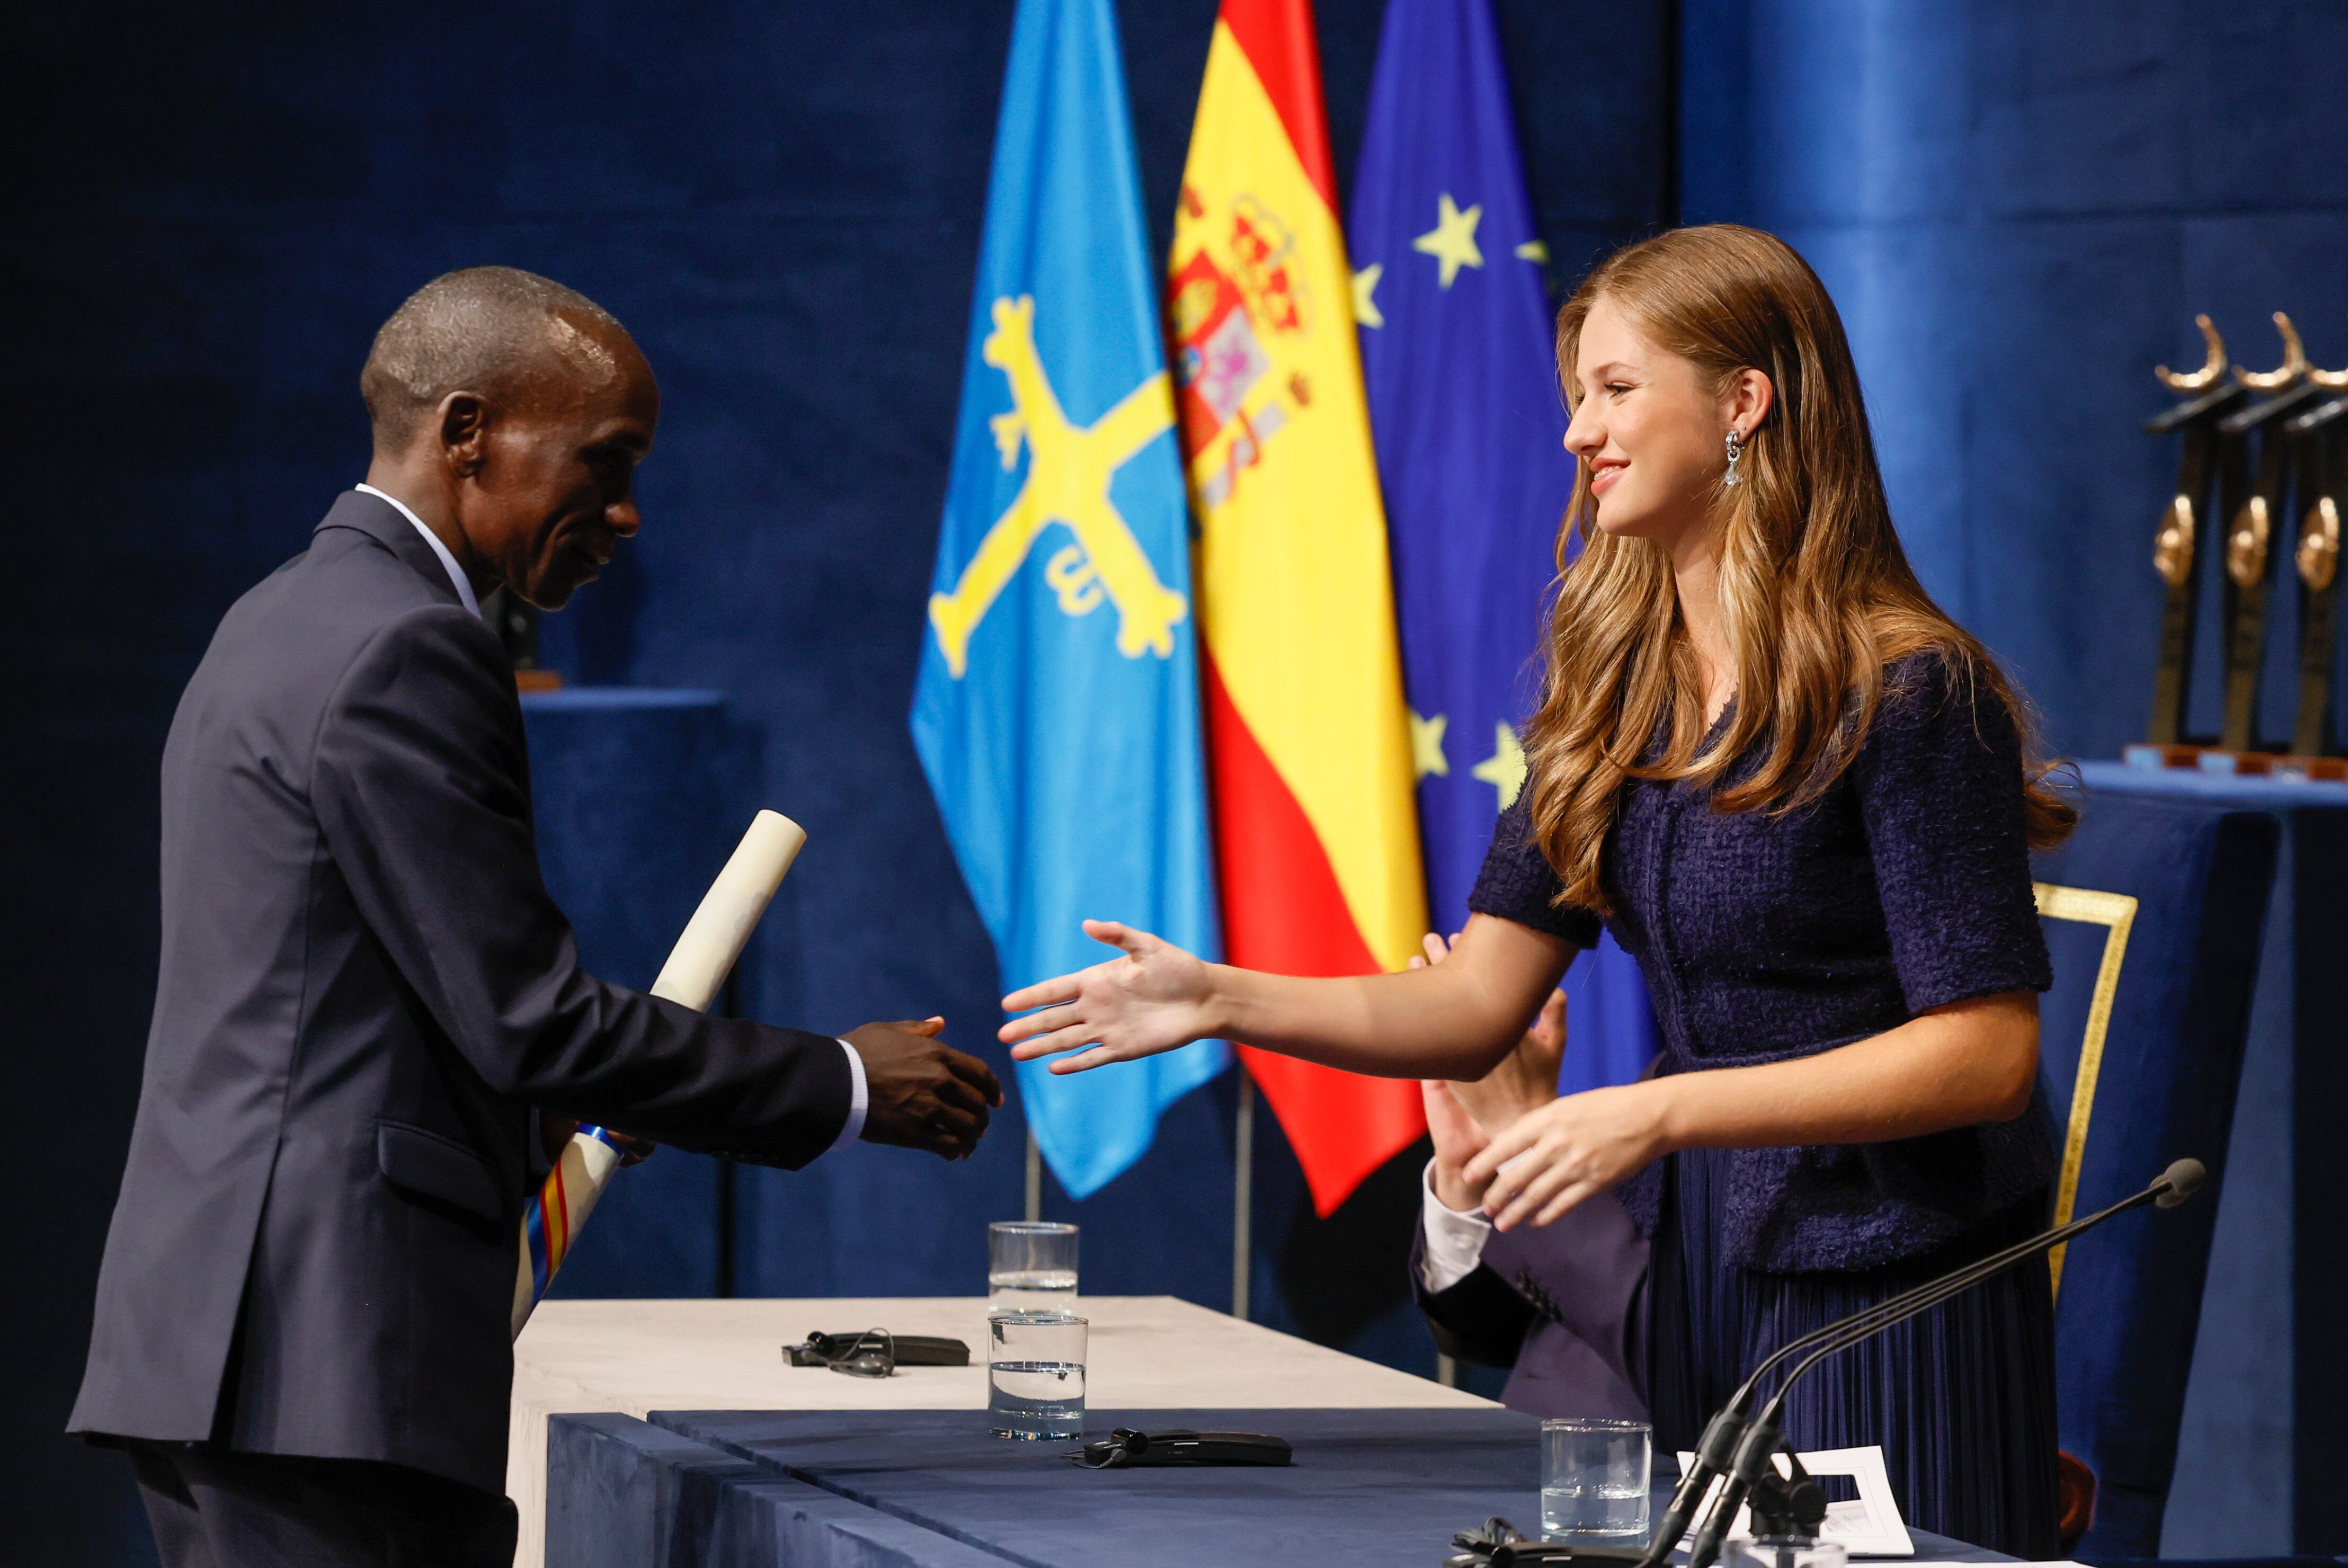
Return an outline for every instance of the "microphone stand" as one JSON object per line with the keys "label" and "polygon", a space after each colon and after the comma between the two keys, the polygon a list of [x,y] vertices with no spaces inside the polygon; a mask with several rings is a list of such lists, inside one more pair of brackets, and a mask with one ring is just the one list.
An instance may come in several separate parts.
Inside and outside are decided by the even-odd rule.
{"label": "microphone stand", "polygon": [[[1641,1559],[1640,1568],[1656,1568],[1687,1531],[1710,1480],[1733,1470],[1740,1441],[1750,1424],[1751,1405],[1762,1377],[1788,1358],[1825,1341],[1850,1332],[1869,1332],[1911,1308],[1922,1309],[2024,1258],[2055,1241],[2040,1236],[2008,1247],[1943,1278],[1931,1282],[1802,1336],[1777,1349],[1760,1363],[1708,1424],[1666,1511],[1653,1542]],[[2079,1224],[2094,1223],[2105,1216],[2097,1215]]]}
{"label": "microphone stand", "polygon": [[[1766,1357],[1710,1420],[1652,1541],[1643,1551],[1529,1540],[1498,1518],[1453,1538],[1463,1553],[1446,1561],[1451,1568],[1520,1568],[1582,1560],[1623,1568],[1660,1568],[1686,1531],[1712,1480],[1725,1475],[1726,1483],[1693,1543],[1686,1568],[1711,1568],[1739,1508],[1752,1495],[1759,1533],[1788,1535],[1814,1528],[1826,1516],[1825,1494],[1789,1451],[1792,1475],[1779,1478],[1771,1458],[1784,1447],[1778,1421],[1789,1388],[1826,1357],[1933,1307],[2012,1265],[2147,1202],[2169,1209],[2189,1198],[2207,1176],[2201,1161],[2187,1159],[2174,1162],[2150,1186],[2094,1214],[2043,1233],[1795,1339]],[[1748,1413],[1761,1380],[1771,1370],[1805,1351],[1809,1351],[1756,1418]]]}
{"label": "microphone stand", "polygon": [[[2174,1207],[2192,1195],[2207,1175],[2199,1161],[2176,1161],[2148,1187],[2097,1212],[2042,1233],[1803,1336],[1767,1357],[1707,1427],[1702,1451],[1698,1451],[1639,1568],[1653,1568],[1668,1556],[1713,1475],[1725,1473],[1728,1480],[1692,1544],[1687,1568],[1710,1568],[1738,1509],[1749,1494],[1754,1497],[1756,1526],[1766,1533],[1789,1534],[1798,1526],[1813,1527],[1825,1517],[1824,1493],[1794,1462],[1792,1477],[1778,1478],[1771,1458],[1784,1446],[1777,1420],[1792,1387],[1826,1357],[1937,1305],[2017,1263],[2065,1242],[2124,1212],[2144,1206]],[[1789,1373],[1757,1418],[1744,1414],[1761,1376],[1807,1348],[1811,1353]]]}

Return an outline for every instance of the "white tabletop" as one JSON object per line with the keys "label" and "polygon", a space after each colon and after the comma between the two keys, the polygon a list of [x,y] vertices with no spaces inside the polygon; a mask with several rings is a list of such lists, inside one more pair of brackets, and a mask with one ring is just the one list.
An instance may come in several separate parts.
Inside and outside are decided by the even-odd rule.
{"label": "white tabletop", "polygon": [[[809,1409],[980,1408],[986,1404],[985,1367],[906,1367],[884,1381],[788,1366],[780,1349],[812,1331],[842,1332],[881,1326],[896,1333],[961,1337],[983,1362],[986,1305],[982,1297],[552,1301],[541,1304],[515,1347],[508,1491],[521,1512],[518,1568],[542,1568],[547,1417],[556,1412],[619,1411],[640,1418],[655,1409]],[[1088,1402],[1101,1408],[1209,1408],[1483,1407],[1490,1401],[1171,1297],[1086,1296],[1075,1308],[1090,1325],[1086,1376]]]}

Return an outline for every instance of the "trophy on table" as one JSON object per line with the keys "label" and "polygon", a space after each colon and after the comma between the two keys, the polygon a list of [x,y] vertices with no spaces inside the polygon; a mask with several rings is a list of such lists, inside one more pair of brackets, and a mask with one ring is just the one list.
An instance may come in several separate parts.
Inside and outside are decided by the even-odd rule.
{"label": "trophy on table", "polygon": [[[2335,748],[2331,719],[2340,576],[2342,489],[2348,463],[2348,396],[2338,396],[2294,417],[2285,428],[2297,458],[2296,493],[2302,521],[2294,557],[2300,597],[2299,692],[2291,751],[2302,758],[2323,758]],[[2309,383],[2325,390],[2348,392],[2348,370],[2309,369]]]}
{"label": "trophy on table", "polygon": [[2176,490],[2162,516],[2152,560],[2166,586],[2162,628],[2147,743],[2152,747],[2175,748],[2186,743],[2185,721],[2196,624],[2195,614],[2201,523],[2209,512],[2211,482],[2219,467],[2219,421],[2245,399],[2246,388],[2226,377],[2229,365],[2225,346],[2207,314],[2195,317],[2208,349],[2204,366],[2192,372],[2175,372],[2165,365],[2156,367],[2155,377],[2184,399],[2148,423],[2147,432],[2156,437],[2182,432],[2182,452]]}
{"label": "trophy on table", "polygon": [[2302,409],[2319,389],[2305,378],[2309,366],[2300,337],[2284,312],[2272,316],[2287,349],[2283,365],[2271,372],[2246,372],[2237,366],[2234,378],[2253,391],[2271,394],[2221,420],[2220,435],[2259,444],[2255,473],[2250,491],[2230,514],[2223,549],[2223,617],[2226,627],[2224,699],[2219,749],[2236,757],[2265,751],[2257,739],[2257,709],[2271,572],[2292,472],[2292,444],[2286,427],[2288,416]]}
{"label": "trophy on table", "polygon": [[[2339,463],[2335,452],[2348,397],[2315,405],[2324,391],[2348,390],[2348,373],[2314,369],[2290,316],[2279,311],[2272,317],[2285,351],[2281,365],[2264,372],[2227,366],[2224,346],[2206,315],[2196,317],[2209,351],[2204,366],[2188,375],[2158,368],[2157,378],[2186,399],[2147,425],[2148,434],[2183,433],[2179,482],[2155,542],[2154,563],[2168,587],[2148,742],[2126,748],[2127,760],[2140,766],[2193,768],[2210,772],[2348,779],[2348,760],[2326,756],[2338,586]],[[2222,717],[2215,746],[2186,734],[2200,547],[2199,525],[2214,483],[2216,516],[2225,528],[2217,543],[2222,633]],[[2259,701],[2276,560],[2288,551],[2295,565],[2300,614],[2299,711],[2287,750],[2260,743]],[[2291,517],[2304,512],[2296,550],[2284,536]]]}

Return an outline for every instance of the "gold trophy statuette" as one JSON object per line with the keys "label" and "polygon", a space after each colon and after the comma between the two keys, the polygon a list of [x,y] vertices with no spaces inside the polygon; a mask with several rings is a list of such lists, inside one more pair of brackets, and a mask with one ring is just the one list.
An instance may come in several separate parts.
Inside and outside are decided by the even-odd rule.
{"label": "gold trophy statuette", "polygon": [[2295,567],[2303,583],[2312,592],[2321,593],[2331,587],[2336,576],[2340,547],[2340,523],[2337,505],[2333,495],[2321,495],[2308,510],[2295,557]]}
{"label": "gold trophy statuette", "polygon": [[2172,588],[2183,587],[2191,574],[2196,542],[2196,522],[2192,496],[2180,492],[2174,497],[2155,541],[2153,564],[2162,578]]}
{"label": "gold trophy statuette", "polygon": [[[2225,445],[2217,429],[2221,419],[2248,395],[2243,386],[2227,377],[2230,366],[2225,345],[2208,315],[2194,317],[2205,347],[2204,362],[2196,369],[2181,372],[2161,364],[2153,373],[2160,385],[2182,399],[2148,423],[2146,432],[2156,437],[2181,436],[2182,447],[2176,487],[2161,515],[2153,541],[2152,563],[2165,584],[2162,629],[2147,742],[2138,750],[2166,765],[2175,762],[2169,753],[2183,751],[2186,696],[2194,641],[2197,565],[2204,519],[2209,516],[2217,461]],[[2222,502],[2216,515],[2226,515]]]}

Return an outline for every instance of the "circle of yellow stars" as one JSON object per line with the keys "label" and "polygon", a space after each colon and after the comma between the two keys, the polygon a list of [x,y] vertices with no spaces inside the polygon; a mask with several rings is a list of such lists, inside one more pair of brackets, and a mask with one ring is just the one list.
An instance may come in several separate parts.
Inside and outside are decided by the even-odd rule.
{"label": "circle of yellow stars", "polygon": [[1450,192],[1440,193],[1437,228],[1413,240],[1413,250],[1436,258],[1439,264],[1439,285],[1447,291],[1462,266],[1483,267],[1483,255],[1474,237],[1482,214],[1480,204],[1471,205],[1463,211],[1457,206]]}
{"label": "circle of yellow stars", "polygon": [[[1483,268],[1484,257],[1475,236],[1483,212],[1479,203],[1460,209],[1451,192],[1439,193],[1436,228],[1414,239],[1413,249],[1437,261],[1439,287],[1448,290],[1463,267]],[[1513,806],[1521,791],[1529,768],[1516,731],[1504,721],[1495,724],[1494,754],[1470,769],[1470,777],[1494,786],[1502,811]],[[1442,713],[1427,717],[1412,711],[1408,717],[1416,777],[1449,777],[1450,768],[1443,747],[1449,717]],[[1384,275],[1384,263],[1373,263],[1353,274],[1354,318],[1362,327],[1384,327],[1385,319],[1375,302],[1375,291]],[[1515,257],[1538,264],[1545,263],[1549,254],[1542,242],[1535,239],[1513,248]]]}
{"label": "circle of yellow stars", "polygon": [[[1513,806],[1520,793],[1528,773],[1528,764],[1518,736],[1510,725],[1500,721],[1495,724],[1494,754],[1469,769],[1470,777],[1495,787],[1498,796],[1498,809],[1504,811]],[[1416,778],[1449,777],[1450,769],[1444,748],[1448,715],[1420,716],[1414,710],[1408,716]]]}
{"label": "circle of yellow stars", "polygon": [[[1482,213],[1480,203],[1460,209],[1450,191],[1439,192],[1436,228],[1413,239],[1413,249],[1437,261],[1439,287],[1448,291],[1462,268],[1482,269],[1485,259],[1476,238]],[[1375,292],[1385,272],[1384,263],[1373,263],[1353,273],[1353,306],[1357,325],[1367,328],[1384,327],[1385,318],[1375,301]],[[1515,257],[1539,265],[1549,261],[1545,243],[1537,239],[1514,246]]]}

